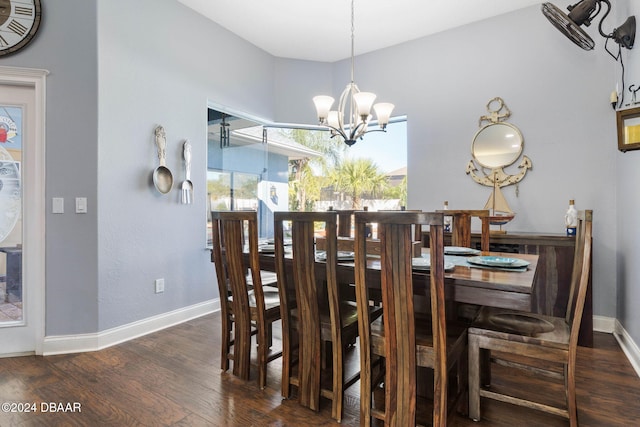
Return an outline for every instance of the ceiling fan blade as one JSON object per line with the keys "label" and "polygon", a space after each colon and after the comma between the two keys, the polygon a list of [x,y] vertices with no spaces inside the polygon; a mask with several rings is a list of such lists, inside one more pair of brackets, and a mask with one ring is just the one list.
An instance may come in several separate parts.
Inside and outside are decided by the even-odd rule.
{"label": "ceiling fan blade", "polygon": [[585,50],[591,50],[594,48],[595,44],[592,38],[584,31],[560,9],[551,3],[547,2],[542,4],[542,12],[552,24],[568,38],[578,46]]}

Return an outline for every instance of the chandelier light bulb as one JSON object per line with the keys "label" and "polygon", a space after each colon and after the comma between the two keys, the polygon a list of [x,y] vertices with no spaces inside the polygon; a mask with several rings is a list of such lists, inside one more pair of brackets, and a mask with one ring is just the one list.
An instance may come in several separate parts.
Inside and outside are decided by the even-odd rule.
{"label": "chandelier light bulb", "polygon": [[391,114],[394,108],[394,104],[390,103],[378,103],[373,106],[377,119],[379,126],[384,129],[389,122]]}
{"label": "chandelier light bulb", "polygon": [[316,107],[318,118],[321,124],[325,121],[329,112],[334,101],[333,97],[321,95],[313,98],[313,101]]}
{"label": "chandelier light bulb", "polygon": [[357,107],[358,116],[364,120],[369,116],[374,100],[375,102],[376,94],[369,92],[358,92],[353,95],[353,97]]}

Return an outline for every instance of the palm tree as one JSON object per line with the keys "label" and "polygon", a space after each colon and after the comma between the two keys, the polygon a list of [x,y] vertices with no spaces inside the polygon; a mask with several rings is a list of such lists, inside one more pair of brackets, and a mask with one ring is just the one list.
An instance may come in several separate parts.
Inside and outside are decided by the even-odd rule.
{"label": "palm tree", "polygon": [[290,172],[289,191],[289,209],[293,211],[309,211],[313,210],[315,201],[319,200],[321,191],[327,179],[323,176],[315,176],[310,166],[306,163],[300,170]]}
{"label": "palm tree", "polygon": [[347,159],[340,163],[335,169],[330,179],[334,184],[336,190],[343,191],[352,196],[352,209],[362,209],[362,197],[365,193],[369,193],[374,197],[384,191],[388,185],[387,177],[371,159],[365,158],[360,158],[356,159]]}
{"label": "palm tree", "polygon": [[395,186],[391,185],[388,186],[383,195],[383,199],[399,199],[399,206],[407,206],[407,178],[408,177],[404,176],[400,184]]}
{"label": "palm tree", "polygon": [[[322,154],[316,158],[304,158],[289,161],[290,171],[290,200],[290,210],[313,210],[313,205],[319,198],[323,181],[322,177],[326,175],[325,171],[339,161],[344,145],[339,140],[329,138],[327,132],[315,131],[304,129],[279,129],[282,134],[307,147]],[[317,172],[323,175],[316,176]]]}

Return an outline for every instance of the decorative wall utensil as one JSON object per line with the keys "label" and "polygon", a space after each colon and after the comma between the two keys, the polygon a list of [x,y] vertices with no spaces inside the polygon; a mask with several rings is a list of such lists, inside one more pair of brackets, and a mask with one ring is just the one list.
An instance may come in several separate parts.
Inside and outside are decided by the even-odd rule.
{"label": "decorative wall utensil", "polygon": [[153,181],[157,190],[163,194],[167,194],[171,190],[173,183],[173,177],[171,171],[166,166],[166,134],[164,128],[161,126],[157,126],[155,130],[155,142],[157,146],[158,153],[159,165],[153,172]]}
{"label": "decorative wall utensil", "polygon": [[193,185],[190,179],[191,169],[191,145],[188,140],[185,140],[183,146],[183,152],[185,164],[185,179],[182,183],[181,188],[181,204],[191,204],[193,197]]}

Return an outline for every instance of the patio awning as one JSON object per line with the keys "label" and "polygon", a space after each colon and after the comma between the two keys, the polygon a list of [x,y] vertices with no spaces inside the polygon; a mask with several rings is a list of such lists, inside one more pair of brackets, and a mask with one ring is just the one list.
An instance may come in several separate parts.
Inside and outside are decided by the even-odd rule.
{"label": "patio awning", "polygon": [[[303,158],[313,158],[320,157],[322,154],[299,143],[274,129],[267,129],[267,143],[269,152],[287,156],[291,160],[295,160]],[[245,139],[253,143],[261,143],[263,138],[263,126],[254,126],[232,131],[232,136]]]}

